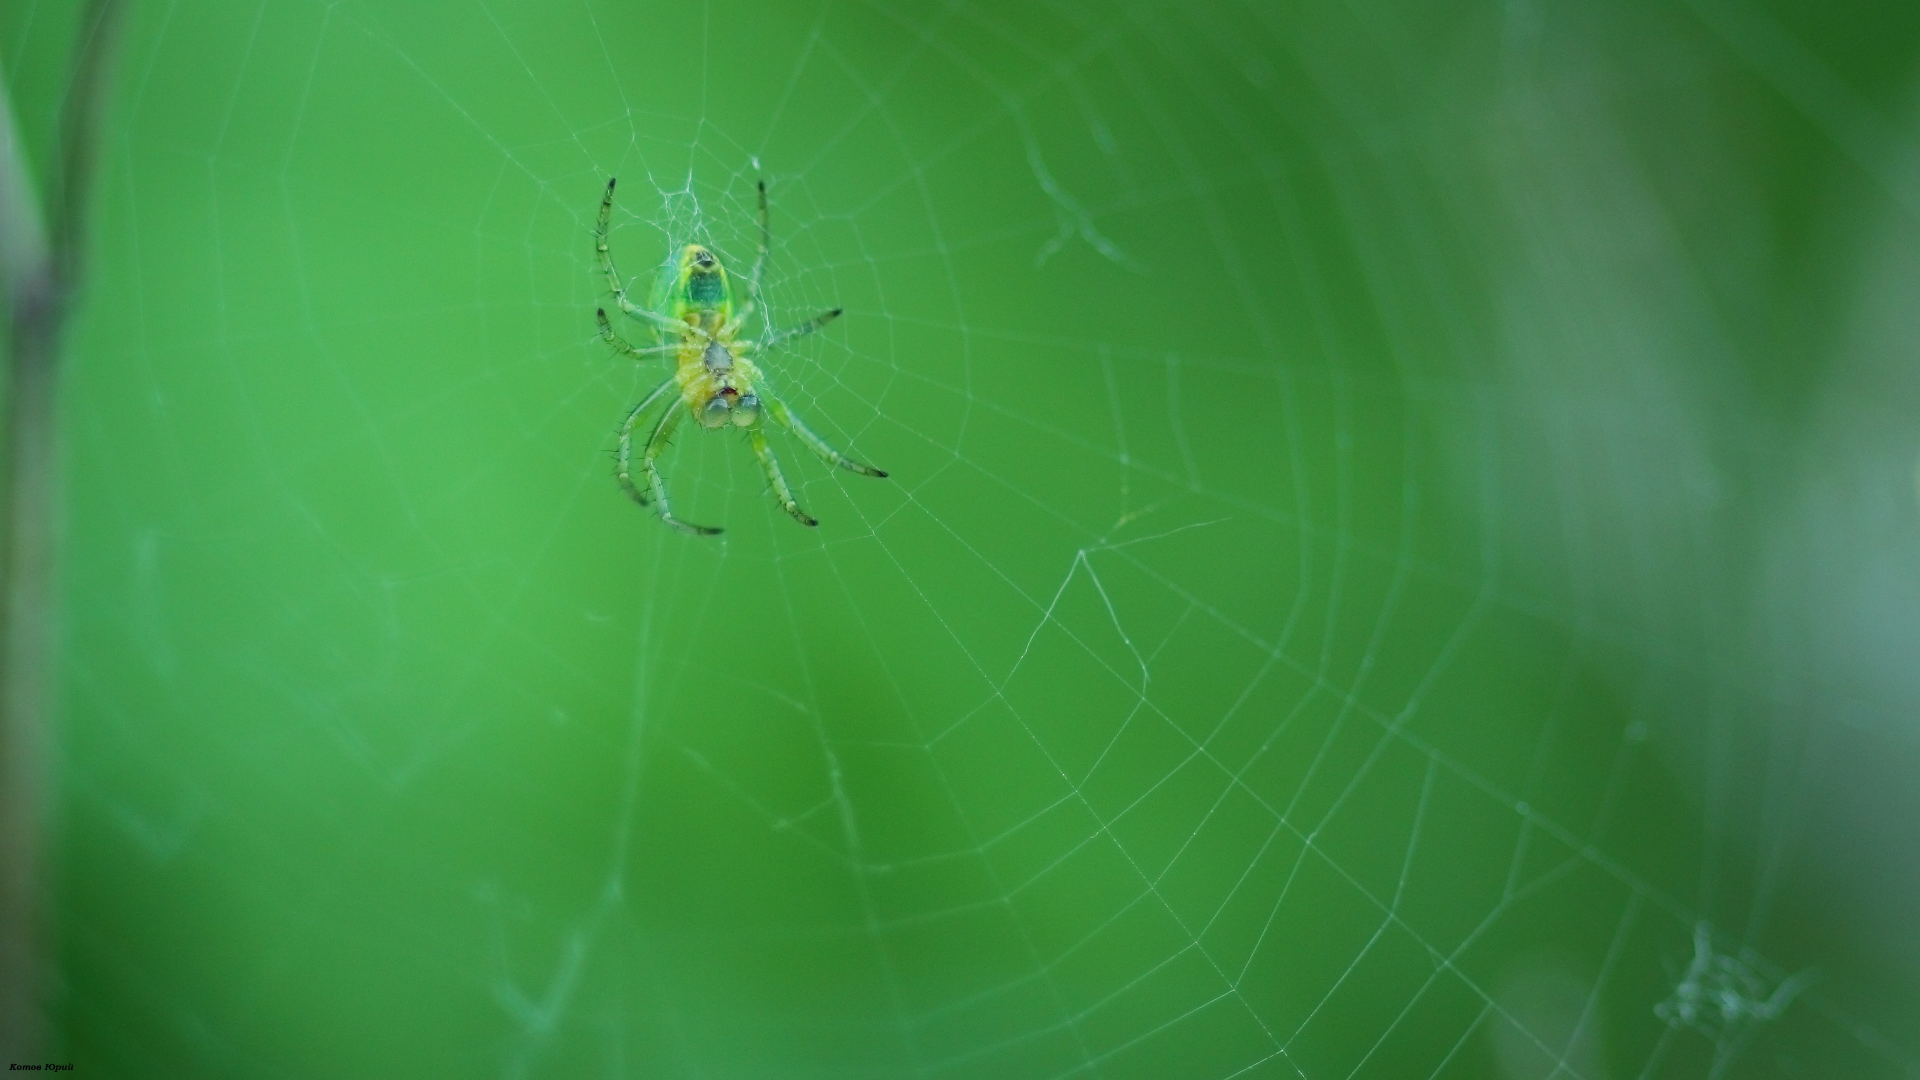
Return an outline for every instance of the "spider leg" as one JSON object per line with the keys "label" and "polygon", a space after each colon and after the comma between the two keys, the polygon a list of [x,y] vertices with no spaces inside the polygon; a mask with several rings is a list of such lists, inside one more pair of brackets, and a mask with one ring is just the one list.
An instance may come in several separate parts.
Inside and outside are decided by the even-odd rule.
{"label": "spider leg", "polygon": [[770,252],[770,238],[769,207],[765,180],[758,181],[757,218],[759,229],[759,247],[750,278],[751,292],[757,300],[761,278]]}
{"label": "spider leg", "polygon": [[630,468],[633,430],[641,416],[664,396],[675,384],[675,379],[670,377],[660,383],[629,411],[621,426],[618,450],[616,475],[623,488],[641,505],[647,505],[647,497],[635,486],[630,477]]}
{"label": "spider leg", "polygon": [[722,529],[696,525],[678,520],[671,515],[664,483],[654,463],[683,416],[682,410],[670,406],[655,427],[642,453],[641,468],[646,487],[644,493],[632,480],[630,471],[633,429],[640,416],[675,385],[675,380],[668,378],[631,410],[622,426],[618,452],[617,476],[624,489],[642,506],[649,506],[668,525],[694,535],[717,535]]}
{"label": "spider leg", "polygon": [[803,324],[780,332],[756,347],[762,352],[770,352],[792,340],[815,332],[829,324],[843,313],[841,308],[835,308],[827,311]]}
{"label": "spider leg", "polygon": [[668,344],[643,348],[636,347],[614,332],[604,309],[597,309],[596,313],[601,335],[607,342],[624,355],[636,360],[642,360],[649,357],[677,353],[683,346],[679,343]]}
{"label": "spider leg", "polygon": [[596,228],[596,260],[621,311],[639,320],[679,334],[696,333],[706,337],[704,330],[641,307],[630,300],[622,280],[613,263],[609,243],[609,226],[616,180],[610,177],[599,211]]}
{"label": "spider leg", "polygon": [[863,475],[881,478],[889,476],[885,471],[860,463],[840,452],[811,430],[783,401],[762,388],[760,394],[771,416],[781,425],[797,437],[813,452],[829,464]]}
{"label": "spider leg", "polygon": [[797,504],[783,476],[776,457],[768,444],[763,431],[756,426],[749,434],[751,444],[764,470],[773,493],[785,511],[802,524],[811,527],[817,526],[818,522]]}
{"label": "spider leg", "polygon": [[735,333],[759,307],[760,283],[769,254],[770,244],[769,212],[765,181],[758,181],[758,208],[759,244],[756,258],[747,281],[747,299],[741,308],[728,323],[724,332],[729,335]]}

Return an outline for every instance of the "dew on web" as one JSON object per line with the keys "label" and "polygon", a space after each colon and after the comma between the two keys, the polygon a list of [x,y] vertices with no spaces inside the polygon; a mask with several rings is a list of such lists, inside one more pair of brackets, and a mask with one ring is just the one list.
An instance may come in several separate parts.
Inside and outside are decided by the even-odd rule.
{"label": "dew on web", "polygon": [[1654,1006],[1654,1014],[1671,1027],[1695,1029],[1716,1040],[1737,1036],[1747,1024],[1776,1020],[1805,988],[1809,977],[1805,972],[1774,981],[1765,978],[1740,956],[1716,951],[1713,944],[1713,929],[1703,920],[1694,929],[1692,958],[1670,996]]}

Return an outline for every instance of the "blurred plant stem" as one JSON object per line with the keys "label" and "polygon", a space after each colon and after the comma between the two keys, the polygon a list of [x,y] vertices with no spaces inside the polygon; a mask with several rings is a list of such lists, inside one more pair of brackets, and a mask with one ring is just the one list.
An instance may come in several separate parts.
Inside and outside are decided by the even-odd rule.
{"label": "blurred plant stem", "polygon": [[4,527],[0,539],[0,747],[0,1055],[14,1062],[40,1062],[47,1048],[47,996],[53,983],[50,869],[53,865],[49,807],[55,748],[55,672],[60,474],[56,420],[63,330],[82,276],[85,217],[106,101],[108,77],[126,0],[87,0],[61,105],[58,160],[44,205],[38,196],[4,75],[0,75],[0,268],[4,271],[9,322]]}

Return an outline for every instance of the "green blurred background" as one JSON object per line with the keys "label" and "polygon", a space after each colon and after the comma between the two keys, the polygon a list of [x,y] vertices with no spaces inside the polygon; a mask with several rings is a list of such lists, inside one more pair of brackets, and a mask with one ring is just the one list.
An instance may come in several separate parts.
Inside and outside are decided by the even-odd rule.
{"label": "green blurred background", "polygon": [[[1919,514],[1915,490],[1920,190],[1913,107],[1920,8],[1802,2],[982,4],[147,3],[133,12],[106,138],[91,277],[68,368],[57,1054],[85,1076],[928,1077],[1891,1077],[1920,1075]],[[783,325],[841,305],[847,316],[770,366],[810,422],[892,480],[832,474],[788,439],[776,443],[816,531],[783,516],[737,435],[687,431],[663,460],[681,515],[728,528],[712,541],[671,533],[620,494],[609,456],[622,412],[658,379],[599,341],[590,229],[606,177],[620,177],[612,251],[642,286],[672,246],[697,238],[749,258],[756,178],[773,192],[772,314]],[[28,134],[45,150],[77,5],[39,0],[0,11],[0,51]],[[1806,987],[1776,1015],[1656,1016],[1695,990],[1737,985],[1752,1005],[1793,975]],[[1699,930],[1722,982],[1686,981]]]}

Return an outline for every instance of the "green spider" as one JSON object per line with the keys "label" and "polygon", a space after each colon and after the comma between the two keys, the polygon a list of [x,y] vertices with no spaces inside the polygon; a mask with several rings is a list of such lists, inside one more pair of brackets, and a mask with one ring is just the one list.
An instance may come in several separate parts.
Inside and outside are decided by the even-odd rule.
{"label": "green spider", "polygon": [[[689,414],[705,428],[744,427],[777,501],[794,519],[811,528],[819,523],[795,501],[763,430],[762,414],[770,416],[827,463],[867,476],[886,477],[888,473],[848,458],[807,427],[793,410],[772,393],[752,356],[764,356],[788,342],[824,327],[843,313],[836,307],[799,326],[758,339],[741,339],[742,328],[758,306],[760,278],[768,257],[770,238],[766,184],[758,183],[759,248],[752,271],[745,281],[745,299],[737,306],[734,280],[712,249],[691,242],[663,269],[647,309],[630,302],[609,250],[608,232],[616,181],[610,178],[599,210],[595,254],[620,310],[649,327],[664,343],[639,349],[615,333],[604,308],[596,311],[601,336],[624,355],[640,361],[653,356],[674,356],[676,370],[629,412],[620,430],[617,477],[627,492],[672,527],[698,536],[718,535],[721,528],[691,524],[673,517],[656,460],[678,426]],[[640,463],[644,490],[631,478],[633,431],[641,416],[675,389],[685,410],[669,406],[658,420],[642,451]]]}

